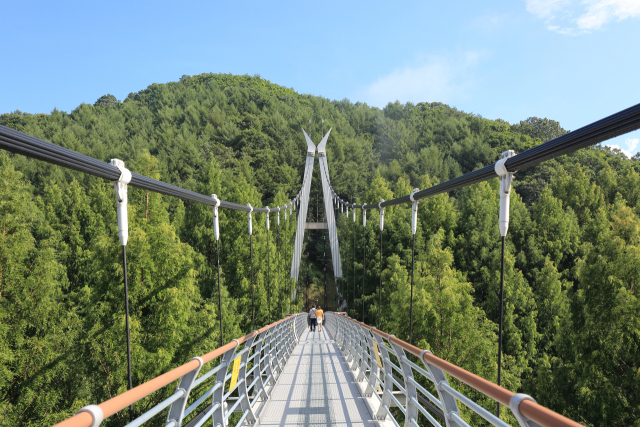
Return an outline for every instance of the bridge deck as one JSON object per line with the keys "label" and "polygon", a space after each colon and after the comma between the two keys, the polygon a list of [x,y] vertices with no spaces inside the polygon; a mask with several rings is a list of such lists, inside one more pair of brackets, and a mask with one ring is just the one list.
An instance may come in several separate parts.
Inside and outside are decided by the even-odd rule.
{"label": "bridge deck", "polygon": [[311,333],[307,330],[301,337],[272,392],[271,396],[259,416],[260,426],[309,426],[368,427],[377,425],[372,418],[350,371],[339,350],[325,327],[321,332]]}

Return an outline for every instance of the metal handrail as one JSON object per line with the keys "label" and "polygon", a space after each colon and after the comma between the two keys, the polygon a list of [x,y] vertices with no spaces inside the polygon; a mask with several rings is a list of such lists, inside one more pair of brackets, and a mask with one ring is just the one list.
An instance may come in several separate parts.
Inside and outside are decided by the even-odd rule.
{"label": "metal handrail", "polygon": [[[538,425],[545,427],[577,427],[581,425],[538,404],[529,396],[514,393],[438,357],[427,350],[423,350],[380,330],[357,321],[341,313],[327,313],[327,326],[357,382],[368,381],[363,392],[364,398],[371,397],[374,392],[377,398],[368,400],[372,410],[378,420],[391,419],[395,425],[399,425],[390,408],[395,405],[404,413],[404,426],[417,426],[418,411],[424,415],[433,426],[440,426],[433,416],[428,415],[434,408],[424,408],[417,392],[425,394],[442,413],[446,426],[459,425],[468,425],[461,417],[457,404],[462,404],[495,426],[506,427],[506,423],[451,386],[444,374],[448,374],[488,397],[510,408],[516,418],[522,427],[531,427]],[[385,374],[382,382],[377,372],[380,367],[373,361],[376,359],[374,341],[379,351],[382,367],[393,364],[390,359],[391,354],[398,360],[404,379],[393,378],[392,374]],[[415,381],[414,373],[426,379],[433,384],[438,394],[437,399]],[[394,385],[399,388],[398,381],[404,381],[404,404],[393,389]],[[372,361],[371,366],[364,365],[358,353],[368,351]],[[409,360],[406,353],[418,357],[424,365],[424,370]],[[381,397],[376,395],[381,391]]]}
{"label": "metal handrail", "polygon": [[[288,360],[306,324],[306,317],[300,313],[291,315],[235,340],[211,352],[193,359],[189,362],[115,397],[97,405],[91,405],[82,409],[75,415],[55,425],[55,427],[97,427],[105,419],[139,401],[149,395],[179,380],[176,390],[171,396],[148,410],[126,426],[137,427],[169,407],[167,425],[182,425],[182,419],[192,412],[210,396],[213,395],[213,402],[199,415],[204,415],[198,424],[213,416],[214,421],[225,420],[221,425],[226,426],[226,420],[232,411],[239,406],[243,415],[238,425],[249,417],[255,422],[258,413],[263,407],[282,370],[269,368],[279,365],[276,360]],[[241,366],[236,385],[239,395],[233,407],[226,409],[226,399],[219,399],[231,393],[224,393],[225,383],[232,375],[233,361],[238,357],[242,357]],[[247,384],[246,364],[261,360],[262,354],[267,370],[267,381],[262,381],[262,373],[250,377],[254,382]],[[203,391],[201,396],[185,409],[188,398],[192,391],[206,380],[216,373],[216,382],[214,386]],[[222,361],[208,372],[196,379],[203,365],[219,357]]]}

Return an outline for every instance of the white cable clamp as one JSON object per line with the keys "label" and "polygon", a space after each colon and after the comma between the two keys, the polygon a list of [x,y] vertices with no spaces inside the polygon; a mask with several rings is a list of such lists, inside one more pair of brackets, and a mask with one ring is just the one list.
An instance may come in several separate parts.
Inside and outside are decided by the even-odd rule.
{"label": "white cable clamp", "polygon": [[385,208],[380,205],[386,200],[382,199],[381,200],[378,205],[378,206],[380,210],[380,229],[381,233],[383,231],[384,223],[384,212]]}
{"label": "white cable clamp", "polygon": [[363,207],[362,212],[363,210],[363,228],[366,227],[366,211]]}
{"label": "white cable clamp", "polygon": [[352,204],[353,217],[353,221],[355,224],[356,218],[356,214],[355,203]]}
{"label": "white cable clamp", "polygon": [[414,188],[414,189],[410,195],[410,199],[412,202],[411,223],[411,230],[413,235],[415,235],[417,230],[417,219],[418,205],[419,201],[414,199],[414,195],[420,190],[418,188]]}
{"label": "white cable clamp", "polygon": [[251,237],[252,233],[252,217],[253,207],[248,202],[247,206],[250,209],[248,213],[248,228],[249,234]]}
{"label": "white cable clamp", "polygon": [[75,415],[79,414],[83,412],[87,412],[91,415],[93,420],[92,423],[89,427],[99,427],[103,420],[104,419],[104,415],[102,410],[99,406],[95,405],[89,405],[80,409]]}
{"label": "white cable clamp", "polygon": [[127,186],[132,178],[131,172],[125,167],[125,163],[121,160],[117,159],[111,159],[111,164],[120,170],[121,174],[118,181],[112,181],[116,195],[118,231],[120,242],[122,246],[126,246],[128,239],[128,228],[127,205],[128,200],[127,193]]}
{"label": "white cable clamp", "polygon": [[[277,207],[277,225],[280,226],[280,211],[281,209],[278,205]],[[286,212],[285,210],[285,214],[286,216]]]}
{"label": "white cable clamp", "polygon": [[346,216],[348,220],[349,212],[349,205],[347,204],[345,204],[346,208],[346,213],[345,211],[346,215]]}
{"label": "white cable clamp", "polygon": [[500,233],[502,237],[506,236],[508,230],[509,224],[510,196],[512,182],[514,173],[507,171],[505,164],[508,159],[515,156],[515,152],[513,150],[509,150],[502,153],[499,161],[495,164],[494,168],[496,173],[500,178],[500,188],[499,192],[500,196],[499,223]]}
{"label": "white cable clamp", "polygon": [[211,196],[214,201],[214,204],[212,208],[213,212],[213,219],[214,237],[217,242],[219,239],[219,211],[218,209],[221,203],[216,194],[212,194]]}
{"label": "white cable clamp", "polygon": [[268,206],[266,206],[267,211],[266,214],[266,228],[268,232],[270,229],[270,225],[269,216],[270,210]]}
{"label": "white cable clamp", "polygon": [[516,418],[521,427],[537,427],[540,425],[530,420],[520,413],[519,406],[524,400],[528,400],[537,403],[535,399],[528,395],[520,393],[513,395],[509,402],[509,407]]}

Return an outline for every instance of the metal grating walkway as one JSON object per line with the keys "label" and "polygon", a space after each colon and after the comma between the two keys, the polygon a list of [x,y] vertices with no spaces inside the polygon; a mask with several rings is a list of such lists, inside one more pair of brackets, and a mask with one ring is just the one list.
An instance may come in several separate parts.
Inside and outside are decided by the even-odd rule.
{"label": "metal grating walkway", "polygon": [[339,350],[325,327],[321,332],[310,333],[307,329],[300,339],[285,367],[264,408],[259,415],[259,425],[264,426],[321,426],[360,427],[377,425],[372,418],[350,371]]}

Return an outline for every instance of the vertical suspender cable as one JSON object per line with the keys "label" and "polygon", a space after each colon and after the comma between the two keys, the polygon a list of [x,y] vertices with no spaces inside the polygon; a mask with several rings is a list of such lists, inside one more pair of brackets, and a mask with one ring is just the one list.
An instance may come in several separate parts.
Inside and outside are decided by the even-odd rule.
{"label": "vertical suspender cable", "polygon": [[[291,227],[292,221],[292,207],[290,207],[290,211],[289,222],[287,232],[287,237],[289,254],[288,256],[290,260],[292,258],[292,254],[293,248],[291,244],[291,242],[288,238],[288,235]],[[288,301],[289,299],[289,314],[291,313],[292,295],[292,291],[291,287],[296,285],[295,284],[294,282],[293,284],[291,278],[289,278],[288,283],[288,289],[287,291],[289,296]]]}
{"label": "vertical suspender cable", "polygon": [[381,300],[382,278],[382,264],[383,256],[382,252],[383,248],[382,243],[383,239],[384,217],[384,208],[380,206],[383,201],[384,203],[384,199],[382,199],[379,204],[380,214],[380,256],[379,279],[379,288],[378,292],[379,300],[378,320],[378,324],[377,328],[380,329],[381,327]]}
{"label": "vertical suspender cable", "polygon": [[278,313],[280,318],[284,318],[282,311],[282,293],[280,289],[281,281],[280,257],[280,207],[278,207],[277,220],[278,229],[277,238],[278,267],[277,279],[278,289],[279,300],[278,307]]}
{"label": "vertical suspender cable", "polygon": [[345,232],[345,239],[346,243],[345,254],[345,259],[347,267],[346,285],[345,294],[346,305],[345,310],[348,315],[349,311],[349,307],[348,298],[349,291],[348,287],[349,283],[348,271],[349,271],[348,257],[349,253],[348,246],[349,242],[348,231],[348,221],[349,217],[348,204],[346,207]]}
{"label": "vertical suspender cable", "polygon": [[[326,235],[327,234],[323,233],[323,252],[324,272],[324,307],[326,311],[327,309],[327,301],[326,270]],[[325,222],[326,220],[326,214],[325,216]]]}
{"label": "vertical suspender cable", "polygon": [[307,251],[306,255],[307,263],[307,287],[306,291],[307,307],[307,311],[308,311],[310,307],[309,298],[309,290],[310,286],[309,279],[309,254]]}
{"label": "vertical suspender cable", "polygon": [[[504,285],[504,265],[505,243],[505,236],[500,237],[502,241],[501,260],[501,270],[500,283],[499,302],[500,306],[499,315],[499,331],[498,354],[498,364],[497,385],[500,386],[501,382],[501,362],[502,344],[503,322],[503,307]],[[500,405],[501,404],[497,403],[497,416],[500,417]]]}
{"label": "vertical suspender cable", "polygon": [[412,344],[413,316],[413,304],[414,282],[415,249],[415,236],[417,229],[417,217],[418,201],[413,198],[414,194],[420,190],[415,188],[410,196],[410,200],[412,201],[411,222],[412,240],[412,256],[411,279],[411,285],[410,308],[410,317],[409,340],[409,344]]}
{"label": "vertical suspender cable", "polygon": [[253,209],[250,204],[246,205],[251,209],[248,213],[248,225],[250,240],[250,253],[251,275],[251,285],[252,307],[252,324],[251,331],[255,330],[255,307],[254,288],[253,265],[253,261],[252,238],[252,213]]}
{"label": "vertical suspender cable", "polygon": [[214,199],[215,203],[213,207],[213,215],[214,237],[216,241],[217,265],[218,298],[218,302],[220,330],[220,345],[222,348],[224,342],[223,337],[223,319],[221,303],[221,294],[220,271],[219,241],[219,213],[218,209],[220,205],[220,200],[218,199],[216,194],[212,194],[212,198]]}
{"label": "vertical suspender cable", "polygon": [[414,280],[414,270],[415,248],[415,234],[413,234],[412,239],[412,259],[411,280],[411,284],[410,307],[410,317],[409,340],[409,344],[412,344],[412,329],[413,324],[412,320],[413,316],[413,302]]}
{"label": "vertical suspender cable", "polygon": [[362,211],[363,217],[363,268],[362,279],[363,277],[362,286],[362,322],[364,322],[365,316],[365,280],[366,266],[365,268],[366,260],[366,211],[363,207]]}
{"label": "vertical suspender cable", "polygon": [[[266,215],[267,242],[267,275],[268,295],[268,299],[269,325],[271,322],[271,298],[270,265],[270,254],[269,237],[270,231],[269,216],[269,212],[267,212]],[[269,209],[268,205],[266,208]]]}
{"label": "vertical suspender cable", "polygon": [[[504,268],[505,246],[505,239],[509,225],[509,213],[511,184],[514,174],[507,171],[505,165],[506,161],[516,155],[512,149],[501,153],[501,159],[495,164],[494,169],[496,173],[500,178],[500,184],[499,195],[500,199],[499,216],[499,227],[502,245],[501,252],[501,270],[499,300],[499,329],[498,352],[498,362],[497,385],[500,386],[501,382],[501,362],[503,326],[503,309],[504,287]],[[500,415],[500,404],[498,401],[496,413],[499,418]]]}
{"label": "vertical suspender cable", "polygon": [[[290,208],[289,216],[289,220],[287,223],[286,210],[285,213],[285,223],[286,221],[285,230],[285,255],[286,259],[290,259],[288,252],[289,244],[288,237],[289,223],[291,222],[292,214],[292,208],[290,205],[289,210]],[[291,311],[291,295],[290,290],[291,278],[289,277],[287,281],[286,291],[288,295],[288,303],[289,301],[288,312],[290,315]]]}
{"label": "vertical suspender cable", "polygon": [[[124,284],[125,292],[125,301],[126,323],[127,356],[128,368],[128,390],[132,390],[132,382],[131,359],[130,329],[129,314],[128,289],[128,277],[127,268],[126,249],[126,245],[122,245],[123,253]],[[132,422],[134,418],[133,409],[133,405],[130,405],[129,408],[130,419]]]}
{"label": "vertical suspender cable", "polygon": [[[131,180],[132,176],[130,171],[126,168],[124,162],[118,159],[111,159],[111,164],[119,169],[121,173],[118,181],[113,182],[116,197],[117,215],[117,220],[119,239],[122,247],[123,257],[124,290],[125,292],[125,312],[127,356],[128,390],[132,390],[131,346],[130,337],[129,302],[128,293],[128,274],[126,252],[126,247],[128,239],[128,225],[127,206],[128,202],[127,193],[127,185]],[[130,421],[134,420],[133,405],[129,405],[129,411]]]}
{"label": "vertical suspender cable", "polygon": [[[357,310],[355,305],[356,293],[356,284],[355,279],[356,281],[355,275],[356,277],[355,270],[355,245],[356,241],[355,230],[356,225],[355,223],[356,219],[356,215],[355,202],[352,206],[353,216],[353,269],[353,300],[354,310]],[[354,314],[355,316],[355,311]]]}

